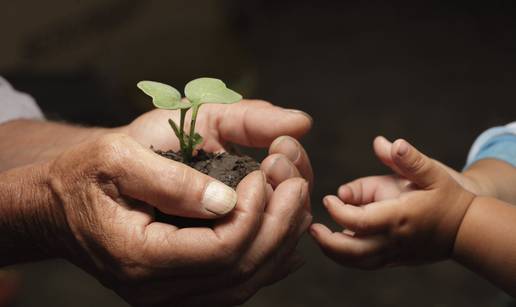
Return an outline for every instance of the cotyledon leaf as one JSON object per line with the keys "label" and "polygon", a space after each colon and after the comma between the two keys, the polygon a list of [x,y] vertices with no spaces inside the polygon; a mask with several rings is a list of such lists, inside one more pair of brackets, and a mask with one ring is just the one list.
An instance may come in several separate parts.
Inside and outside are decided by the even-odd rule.
{"label": "cotyledon leaf", "polygon": [[151,97],[154,105],[159,108],[164,109],[174,110],[179,109],[187,109],[191,107],[191,102],[184,100],[186,101],[181,100],[181,96],[180,92],[171,86],[163,83],[152,81],[141,81],[137,83],[137,87],[141,89],[144,93]]}
{"label": "cotyledon leaf", "polygon": [[243,98],[239,93],[227,88],[225,84],[221,80],[212,78],[208,78],[200,78],[190,81],[185,87],[185,95],[193,104],[214,103],[231,104],[239,101]]}

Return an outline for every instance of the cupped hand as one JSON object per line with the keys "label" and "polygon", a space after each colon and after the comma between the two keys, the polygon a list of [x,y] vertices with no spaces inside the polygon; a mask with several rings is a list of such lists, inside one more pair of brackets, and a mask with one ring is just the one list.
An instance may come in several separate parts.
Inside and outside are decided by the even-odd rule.
{"label": "cupped hand", "polygon": [[[218,152],[226,150],[226,145],[232,143],[244,146],[260,148],[269,148],[269,155],[262,163],[262,168],[265,172],[271,184],[275,186],[288,178],[301,176],[307,180],[312,188],[313,180],[313,173],[308,156],[297,140],[310,130],[312,123],[311,116],[301,111],[282,108],[260,100],[243,100],[238,103],[229,105],[217,104],[207,104],[202,106],[197,117],[196,129],[203,137],[203,142],[199,147],[209,152]],[[152,146],[157,149],[166,150],[178,150],[179,144],[168,123],[169,118],[179,122],[179,112],[157,109],[141,115],[127,126],[120,128],[121,132],[128,134],[145,147]],[[186,130],[188,130],[189,118],[189,113],[185,121]]]}
{"label": "cupped hand", "polygon": [[475,195],[460,185],[443,165],[427,157],[402,139],[393,144],[382,138],[374,141],[375,152],[379,159],[393,170],[397,175],[369,177],[356,180],[339,188],[338,196],[326,196],[323,203],[334,220],[347,230],[340,232],[332,232],[325,225],[315,224],[311,227],[311,233],[322,249],[329,257],[344,265],[368,269],[373,269],[391,265],[410,264],[440,260],[450,256],[458,229],[464,215]]}
{"label": "cupped hand", "polygon": [[[301,178],[286,178],[271,192],[262,171],[257,171],[244,178],[235,191],[215,180],[184,165],[159,156],[124,134],[110,134],[70,149],[48,164],[50,185],[55,198],[54,209],[63,211],[54,217],[65,217],[56,223],[60,224],[61,235],[51,240],[62,242],[60,254],[97,277],[103,284],[111,288],[132,304],[146,306],[168,306],[172,304],[184,306],[202,306],[206,304],[229,305],[242,303],[262,287],[283,278],[302,265],[302,258],[294,251],[297,242],[310,223],[308,182]],[[181,228],[154,221],[154,208],[172,215],[217,219],[213,228]]]}

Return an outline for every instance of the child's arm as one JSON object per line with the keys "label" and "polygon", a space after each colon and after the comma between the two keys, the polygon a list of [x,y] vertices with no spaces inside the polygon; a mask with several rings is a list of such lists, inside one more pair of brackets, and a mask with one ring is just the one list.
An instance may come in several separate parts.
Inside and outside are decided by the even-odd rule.
{"label": "child's arm", "polygon": [[477,161],[470,166],[461,174],[476,184],[477,188],[474,192],[477,195],[494,197],[509,203],[516,205],[516,168],[510,164],[501,160],[492,158],[488,158]]}
{"label": "child's arm", "polygon": [[[496,205],[487,210],[486,199],[475,195],[463,187],[442,164],[423,155],[403,140],[399,140],[392,144],[384,139],[376,139],[375,144],[375,151],[379,158],[399,175],[362,178],[339,188],[339,197],[331,196],[325,198],[324,202],[331,216],[347,230],[343,232],[331,232],[325,225],[314,224],[311,229],[312,235],[327,255],[341,264],[369,269],[402,264],[413,264],[436,261],[452,257],[495,282],[515,296],[516,270],[516,256],[516,236],[512,236],[516,231],[516,209],[500,201],[491,200]],[[489,218],[482,219],[484,214],[481,209],[490,211]],[[483,256],[496,250],[497,255]],[[500,236],[497,232],[502,232],[508,235]]]}
{"label": "child's arm", "polygon": [[470,206],[462,222],[456,237],[452,258],[474,271],[482,275],[512,295],[516,297],[516,207],[502,201],[493,198],[483,197],[476,197]]}
{"label": "child's arm", "polygon": [[474,142],[468,155],[467,166],[462,176],[477,186],[478,190],[473,192],[478,195],[494,197],[512,204],[516,205],[516,191],[515,187],[516,177],[516,121],[507,125],[491,128],[482,133]]}

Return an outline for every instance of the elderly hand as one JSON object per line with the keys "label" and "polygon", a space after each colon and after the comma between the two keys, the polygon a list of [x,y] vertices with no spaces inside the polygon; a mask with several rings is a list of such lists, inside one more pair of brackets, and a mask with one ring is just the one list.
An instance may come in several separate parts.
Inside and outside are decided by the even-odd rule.
{"label": "elderly hand", "polygon": [[[203,136],[204,142],[200,147],[207,151],[212,152],[224,151],[227,143],[233,143],[245,146],[261,148],[269,147],[270,156],[262,162],[262,167],[266,172],[270,181],[274,186],[288,178],[302,175],[312,186],[313,180],[313,174],[309,159],[303,148],[296,140],[308,132],[312,125],[312,121],[309,115],[298,110],[284,109],[261,100],[244,100],[238,103],[229,105],[215,104],[203,105],[197,117],[196,129]],[[179,146],[178,141],[168,123],[169,117],[179,123],[179,112],[157,109],[142,115],[127,126],[120,128],[120,132],[130,135],[146,148],[152,146],[157,149],[166,150],[177,150]],[[188,130],[189,119],[187,114],[186,125]],[[274,172],[271,165],[275,165]]]}
{"label": "elderly hand", "polygon": [[[300,267],[303,258],[294,250],[297,242],[312,220],[309,207],[309,184],[312,174],[308,157],[298,142],[288,135],[298,137],[309,129],[311,120],[300,112],[283,110],[261,101],[225,107],[224,114],[230,114],[234,124],[226,125],[221,121],[222,115],[215,109],[206,108],[198,123],[206,140],[206,150],[217,150],[210,146],[222,145],[227,141],[259,146],[269,146],[270,155],[262,162],[262,170],[246,176],[235,191],[183,164],[166,159],[147,149],[151,143],[158,148],[165,145],[150,139],[154,134],[138,133],[166,126],[167,114],[155,111],[145,114],[129,126],[118,129],[137,138],[139,143],[125,134],[109,134],[85,141],[44,162],[10,170],[0,178],[0,190],[14,192],[3,195],[6,205],[1,212],[10,219],[0,219],[0,228],[13,234],[12,239],[5,237],[2,242],[12,247],[1,261],[5,264],[47,257],[64,257],[89,272],[132,304],[150,306],[168,305],[195,306],[208,304],[231,305],[243,302],[262,287],[283,278]],[[168,215],[216,219],[212,228],[180,228],[154,220],[155,207]],[[173,141],[172,133],[166,129],[166,138]],[[158,123],[157,117],[163,118],[165,123]],[[273,124],[266,119],[278,121]]]}

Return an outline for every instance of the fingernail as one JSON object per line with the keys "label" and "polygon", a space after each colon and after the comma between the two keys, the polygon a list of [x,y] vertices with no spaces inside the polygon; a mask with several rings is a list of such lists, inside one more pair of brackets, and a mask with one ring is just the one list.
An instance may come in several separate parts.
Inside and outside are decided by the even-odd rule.
{"label": "fingernail", "polygon": [[401,141],[399,146],[397,152],[399,156],[401,156],[405,155],[408,151],[409,148],[407,143],[405,141]]}
{"label": "fingernail", "polygon": [[311,235],[315,237],[316,235],[317,237],[317,232],[316,227],[313,223],[309,228],[308,230],[310,234]]}
{"label": "fingernail", "polygon": [[348,229],[344,229],[343,232],[345,234],[349,236],[354,236],[355,234],[356,233]]}
{"label": "fingernail", "polygon": [[311,123],[313,123],[313,119],[312,116],[305,112],[300,110],[294,109],[285,109],[286,111],[297,114],[300,114],[306,117],[310,120]]}
{"label": "fingernail", "polygon": [[204,208],[204,209],[217,215],[223,215],[227,213],[232,210],[235,206],[237,201],[237,195],[235,191],[229,187],[222,183],[217,181],[211,181],[206,188],[201,202]]}
{"label": "fingernail", "polygon": [[297,161],[301,154],[300,150],[297,144],[291,137],[287,136],[281,136],[274,141],[271,146],[271,149],[275,148],[274,149],[275,153],[280,153],[286,156],[289,160],[293,162]]}

